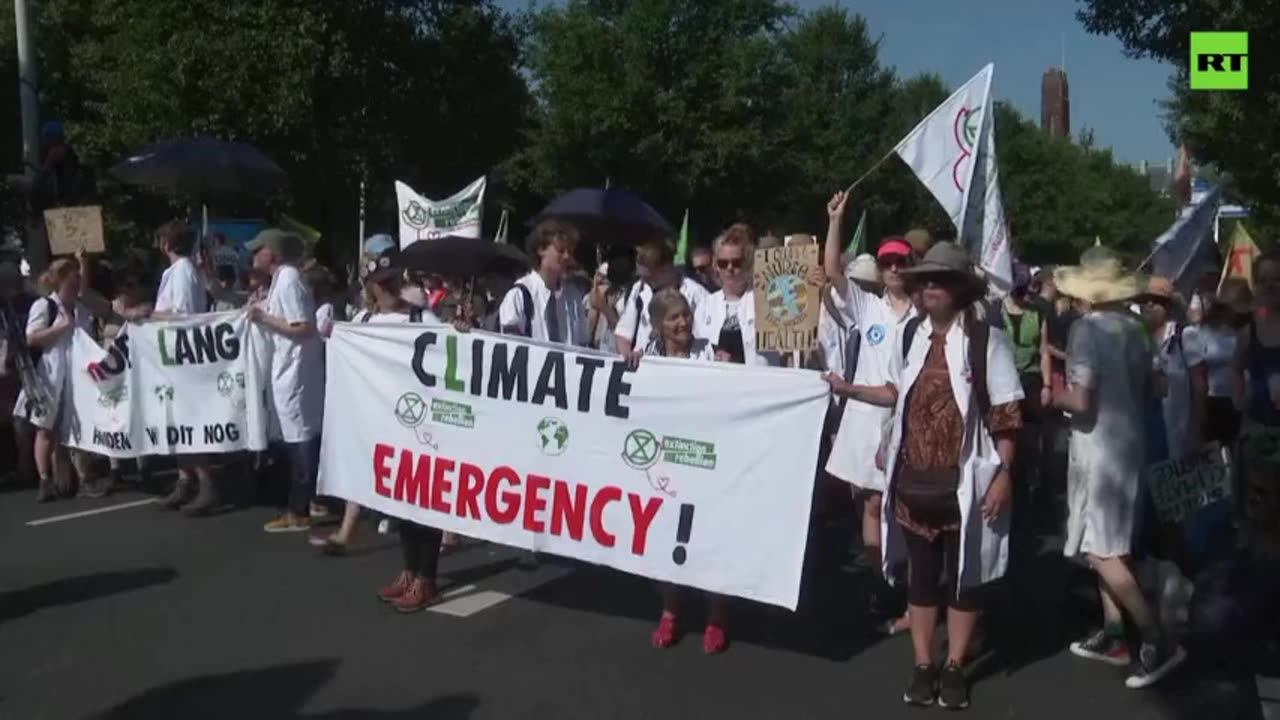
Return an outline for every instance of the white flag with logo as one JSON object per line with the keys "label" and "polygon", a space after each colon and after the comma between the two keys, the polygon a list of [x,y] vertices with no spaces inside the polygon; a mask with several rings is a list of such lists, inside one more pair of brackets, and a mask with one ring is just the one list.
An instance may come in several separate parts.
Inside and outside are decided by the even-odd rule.
{"label": "white flag with logo", "polygon": [[994,66],[989,64],[926,117],[896,146],[895,151],[932,193],[957,228],[961,243],[990,278],[1006,286],[1011,282],[1011,251],[999,188],[994,137],[994,116],[991,90]]}
{"label": "white flag with logo", "polygon": [[431,200],[419,194],[406,184],[397,180],[395,184],[398,204],[399,240],[402,249],[419,240],[434,239],[450,235],[475,238],[480,238],[482,210],[487,177],[481,177],[454,195],[442,200]]}

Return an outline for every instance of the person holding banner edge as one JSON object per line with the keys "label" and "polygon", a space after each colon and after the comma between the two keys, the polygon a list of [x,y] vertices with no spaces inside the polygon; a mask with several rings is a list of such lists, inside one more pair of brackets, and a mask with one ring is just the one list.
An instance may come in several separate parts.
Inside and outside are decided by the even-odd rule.
{"label": "person holding banner edge", "polygon": [[263,527],[267,533],[305,532],[310,529],[309,508],[315,494],[323,414],[324,368],[323,348],[315,326],[315,312],[312,294],[303,281],[298,266],[304,257],[304,242],[297,235],[276,229],[267,229],[246,246],[253,254],[253,268],[271,274],[270,287],[265,302],[249,306],[249,319],[267,329],[274,340],[270,366],[272,410],[276,416],[290,467],[291,483],[287,510]]}
{"label": "person holding banner edge", "polygon": [[[156,320],[170,320],[205,313],[209,307],[206,289],[202,279],[190,257],[196,245],[195,231],[185,223],[174,220],[158,228],[155,239],[156,247],[168,258],[169,266],[162,275],[151,317]],[[178,475],[173,491],[156,506],[162,510],[181,510],[186,516],[195,517],[206,515],[221,503],[215,485],[212,465],[208,455],[185,455],[178,457]],[[195,496],[192,497],[193,474],[195,478]]]}

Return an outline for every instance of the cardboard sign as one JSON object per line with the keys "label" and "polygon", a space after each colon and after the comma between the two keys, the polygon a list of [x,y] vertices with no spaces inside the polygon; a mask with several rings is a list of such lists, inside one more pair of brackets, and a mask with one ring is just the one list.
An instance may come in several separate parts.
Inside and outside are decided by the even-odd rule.
{"label": "cardboard sign", "polygon": [[1231,493],[1228,469],[1220,447],[1215,444],[1205,447],[1193,455],[1183,460],[1169,460],[1151,465],[1148,469],[1148,482],[1159,519],[1164,524],[1177,524],[1200,509],[1220,500],[1230,497]]}
{"label": "cardboard sign", "polygon": [[820,288],[809,283],[808,278],[812,270],[819,266],[819,247],[816,243],[788,247],[757,250],[755,254],[754,289],[756,308],[756,331],[757,351],[808,352],[818,347],[818,326],[820,306]]}
{"label": "cardboard sign", "polygon": [[101,253],[105,251],[101,206],[82,206],[50,209],[44,211],[44,215],[51,255],[73,255],[81,251],[88,253]]}

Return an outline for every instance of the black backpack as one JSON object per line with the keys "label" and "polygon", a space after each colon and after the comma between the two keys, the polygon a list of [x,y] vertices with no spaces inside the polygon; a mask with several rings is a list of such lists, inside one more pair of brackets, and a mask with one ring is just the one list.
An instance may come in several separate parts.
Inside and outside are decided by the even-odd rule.
{"label": "black backpack", "polygon": [[[46,321],[43,329],[47,329],[53,325],[58,313],[58,305],[51,297],[42,297],[37,302],[43,301],[47,304]],[[33,363],[39,363],[44,352],[44,349],[28,345],[28,353]]]}
{"label": "black backpack", "polygon": [[[989,344],[991,325],[987,322],[979,320],[971,311],[965,311],[964,316],[965,329],[969,339],[969,361],[974,391],[984,422],[989,422],[991,407],[987,375],[987,351]],[[923,316],[918,315],[909,319],[904,327],[902,354],[903,361],[907,359],[912,343],[923,320]]]}

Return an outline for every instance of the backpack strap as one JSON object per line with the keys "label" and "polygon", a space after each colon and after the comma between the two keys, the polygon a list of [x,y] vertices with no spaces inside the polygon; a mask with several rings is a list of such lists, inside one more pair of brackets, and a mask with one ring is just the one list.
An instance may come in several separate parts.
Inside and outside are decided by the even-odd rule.
{"label": "backpack strap", "polygon": [[915,336],[923,320],[923,316],[917,315],[908,319],[904,327],[902,353],[902,357],[904,361],[907,359]]}
{"label": "backpack strap", "polygon": [[636,310],[636,320],[632,334],[632,338],[633,350],[638,337],[644,310],[644,304],[641,296],[642,282],[638,282],[633,286],[633,290],[635,300],[634,302]]}
{"label": "backpack strap", "polygon": [[[531,337],[534,308],[533,298],[530,289],[518,282],[508,291],[508,295],[513,292],[518,292],[521,296],[523,311],[523,320],[522,333],[524,337]],[[508,334],[505,328],[500,328],[500,332]]]}
{"label": "backpack strap", "polygon": [[987,374],[987,352],[989,344],[991,327],[986,323],[979,321],[971,314],[966,314],[966,330],[969,337],[969,362],[974,392],[984,424],[990,422],[991,406]]}
{"label": "backpack strap", "polygon": [[370,320],[373,314],[371,310],[366,310],[360,315],[359,320],[360,323],[368,323]]}
{"label": "backpack strap", "polygon": [[830,290],[825,289],[821,294],[822,302],[828,314],[842,331],[849,331],[843,319],[842,315],[835,306],[835,302]]}
{"label": "backpack strap", "polygon": [[52,326],[56,319],[58,312],[58,305],[52,298],[45,296],[44,300],[46,304],[46,320],[45,327],[46,329]]}

